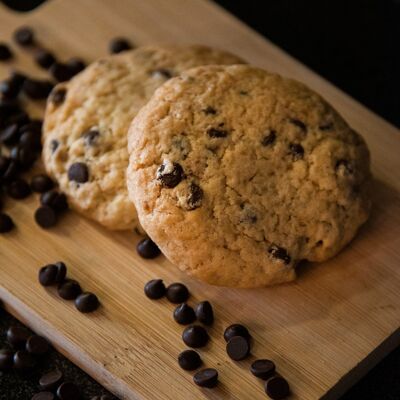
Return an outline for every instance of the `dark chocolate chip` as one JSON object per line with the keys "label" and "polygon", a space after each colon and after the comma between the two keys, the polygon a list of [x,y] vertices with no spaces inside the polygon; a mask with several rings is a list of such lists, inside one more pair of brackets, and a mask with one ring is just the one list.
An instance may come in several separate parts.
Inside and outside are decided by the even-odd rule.
{"label": "dark chocolate chip", "polygon": [[156,244],[149,238],[145,238],[140,241],[139,242],[136,247],[137,253],[143,258],[147,259],[151,259],[155,258],[161,254],[161,252]]}
{"label": "dark chocolate chip", "polygon": [[0,136],[0,141],[6,145],[8,146],[17,143],[19,139],[20,135],[19,129],[18,128],[18,124],[14,123],[6,127],[1,131]]}
{"label": "dark chocolate chip", "polygon": [[54,264],[56,268],[56,274],[54,282],[56,283],[60,283],[64,281],[67,273],[67,269],[65,263],[60,261],[59,261]]}
{"label": "dark chocolate chip", "polygon": [[45,206],[48,206],[52,208],[57,212],[62,212],[68,209],[67,199],[66,198],[65,194],[57,192],[58,191],[52,190],[41,194],[40,199],[41,204]]}
{"label": "dark chocolate chip", "polygon": [[194,183],[190,183],[189,188],[189,195],[187,199],[187,203],[186,206],[189,211],[193,210],[200,207],[202,203],[203,195],[203,190],[198,185]]}
{"label": "dark chocolate chip", "polygon": [[50,145],[50,149],[52,153],[54,153],[58,147],[59,146],[59,142],[57,140],[53,139],[52,141],[51,139]]}
{"label": "dark chocolate chip", "polygon": [[31,194],[31,189],[29,185],[25,180],[21,179],[17,179],[13,181],[7,186],[7,194],[11,197],[15,199],[23,199],[27,197]]}
{"label": "dark chocolate chip", "polygon": [[276,138],[276,131],[274,130],[270,130],[263,138],[261,142],[262,145],[265,146],[269,146],[273,144],[275,142]]}
{"label": "dark chocolate chip", "polygon": [[8,116],[7,123],[9,125],[13,124],[17,124],[18,126],[19,127],[24,125],[25,124],[30,122],[30,120],[29,116],[26,111],[22,110],[17,111],[19,112],[12,113],[12,114]]}
{"label": "dark chocolate chip", "polygon": [[15,70],[13,71],[12,71],[9,77],[9,80],[13,82],[14,84],[20,88],[22,88],[22,86],[27,77],[26,75],[22,73]]}
{"label": "dark chocolate chip", "polygon": [[200,356],[196,351],[192,350],[184,350],[186,351],[181,352],[178,357],[178,363],[181,368],[188,371],[192,371],[198,368],[202,365],[202,361]]}
{"label": "dark chocolate chip", "polygon": [[326,122],[328,123],[321,124],[319,127],[320,130],[325,131],[332,130],[334,126],[335,125],[331,122]]}
{"label": "dark chocolate chip", "polygon": [[42,193],[46,192],[50,190],[54,187],[54,182],[47,175],[43,174],[40,174],[33,177],[30,184],[32,190],[37,193]]}
{"label": "dark chocolate chip", "polygon": [[74,181],[78,183],[86,183],[89,179],[89,172],[88,168],[86,164],[82,162],[77,162],[72,164],[71,164],[68,170],[68,177],[70,181]]}
{"label": "dark chocolate chip", "polygon": [[82,290],[78,282],[74,280],[68,279],[61,283],[60,283],[57,289],[58,295],[62,298],[66,300],[75,300],[82,292]]}
{"label": "dark chocolate chip", "polygon": [[[32,130],[25,130],[21,135],[19,139],[19,147],[26,149],[25,151],[30,150],[31,155],[32,153],[32,158],[36,158],[34,152],[37,152],[41,150],[41,134]],[[21,128],[19,132],[22,132]]]}
{"label": "dark chocolate chip", "polygon": [[63,380],[63,375],[61,371],[57,370],[53,370],[41,376],[39,380],[39,385],[42,390],[51,391],[55,390],[62,382]]}
{"label": "dark chocolate chip", "polygon": [[17,43],[22,46],[29,46],[33,44],[34,42],[34,33],[31,27],[25,26],[23,26],[14,31],[13,37],[16,43]]}
{"label": "dark chocolate chip", "polygon": [[11,369],[13,365],[13,362],[14,352],[8,349],[0,349],[0,371],[7,371]]}
{"label": "dark chocolate chip", "polygon": [[31,354],[24,350],[19,350],[14,354],[13,361],[13,365],[16,370],[23,371],[27,371],[31,370],[36,366],[36,362],[34,357]]}
{"label": "dark chocolate chip", "polygon": [[80,398],[80,392],[78,388],[75,384],[69,382],[65,382],[60,385],[57,390],[57,395],[59,399],[60,400],[79,400]]}
{"label": "dark chocolate chip", "polygon": [[305,123],[300,120],[293,118],[292,118],[288,120],[291,123],[302,130],[304,132],[308,131],[306,126]]}
{"label": "dark chocolate chip", "polygon": [[248,94],[248,92],[244,90],[240,90],[239,93],[241,96],[247,96]]}
{"label": "dark chocolate chip", "polygon": [[15,179],[19,172],[19,167],[18,163],[14,160],[11,160],[8,164],[6,169],[4,170],[2,174],[1,179],[4,183],[8,183]]}
{"label": "dark chocolate chip", "polygon": [[194,311],[192,307],[191,307],[185,303],[182,304],[178,306],[177,306],[173,313],[173,317],[176,322],[182,325],[187,325],[192,323],[196,320],[196,316]]}
{"label": "dark chocolate chip", "polygon": [[47,70],[53,64],[57,61],[53,54],[49,51],[45,49],[38,49],[35,53],[34,58],[35,62],[42,68]]}
{"label": "dark chocolate chip", "polygon": [[86,144],[90,146],[94,144],[97,138],[99,137],[100,133],[97,129],[90,129],[82,134],[82,136],[84,139]]}
{"label": "dark chocolate chip", "polygon": [[19,93],[21,88],[20,86],[15,84],[14,81],[10,80],[11,79],[7,79],[0,82],[0,94],[5,98],[9,99],[13,99],[17,97]]}
{"label": "dark chocolate chip", "polygon": [[96,295],[92,293],[88,292],[87,292],[80,294],[75,300],[75,305],[78,310],[79,311],[83,313],[89,313],[94,311],[98,308],[100,304],[98,299]]}
{"label": "dark chocolate chip", "polygon": [[285,398],[289,396],[290,392],[289,384],[288,383],[284,378],[279,376],[275,376],[267,381],[265,385],[265,390],[267,394],[271,399],[276,400],[280,400]]}
{"label": "dark chocolate chip", "polygon": [[155,77],[160,77],[166,79],[170,79],[173,75],[170,70],[164,68],[160,68],[151,71],[151,75]]}
{"label": "dark chocolate chip", "polygon": [[59,82],[62,82],[70,80],[75,74],[69,66],[63,63],[58,62],[54,62],[49,69],[49,72],[54,79]]}
{"label": "dark chocolate chip", "polygon": [[250,370],[253,375],[261,379],[266,380],[270,378],[274,375],[276,367],[273,361],[266,359],[255,360],[251,365]]}
{"label": "dark chocolate chip", "polygon": [[196,316],[199,321],[200,322],[206,325],[212,325],[214,321],[214,316],[213,309],[211,305],[208,301],[203,301],[198,304],[195,309]]}
{"label": "dark chocolate chip", "polygon": [[10,160],[9,158],[0,154],[0,177],[1,177],[3,173],[7,170]]}
{"label": "dark chocolate chip", "polygon": [[144,290],[146,296],[151,299],[159,299],[165,296],[166,291],[166,287],[161,279],[153,279],[146,283]]}
{"label": "dark chocolate chip", "polygon": [[209,340],[209,336],[206,330],[206,329],[201,326],[197,325],[192,325],[186,328],[185,328],[182,334],[182,338],[184,343],[188,346],[194,348],[204,347],[208,342]]}
{"label": "dark chocolate chip", "polygon": [[186,286],[181,283],[172,283],[167,287],[166,294],[167,299],[171,302],[176,304],[183,303],[189,298],[189,292]]}
{"label": "dark chocolate chip", "polygon": [[207,131],[208,136],[212,138],[223,138],[227,137],[228,133],[226,130],[224,130],[213,128],[209,128]]}
{"label": "dark chocolate chip", "polygon": [[0,61],[5,61],[10,60],[13,56],[13,54],[8,45],[4,43],[0,43]]}
{"label": "dark chocolate chip", "polygon": [[15,348],[24,348],[27,340],[31,335],[27,329],[23,327],[19,326],[11,326],[7,331],[7,341]]}
{"label": "dark chocolate chip", "polygon": [[48,206],[41,206],[35,211],[34,218],[35,220],[38,225],[45,229],[55,226],[57,222],[57,217],[56,213],[54,209]]}
{"label": "dark chocolate chip", "polygon": [[41,392],[34,394],[31,400],[55,400],[55,396],[52,392],[44,391],[45,392]]}
{"label": "dark chocolate chip", "polygon": [[289,150],[290,152],[293,156],[294,160],[302,159],[304,155],[304,149],[301,145],[296,143],[293,143],[289,145]]}
{"label": "dark chocolate chip", "polygon": [[111,54],[115,54],[120,53],[124,51],[132,49],[132,45],[131,44],[127,39],[118,37],[119,38],[116,38],[112,39],[109,45],[109,50]]}
{"label": "dark chocolate chip", "polygon": [[201,387],[209,388],[213,388],[217,386],[218,382],[218,374],[217,370],[211,368],[207,368],[197,372],[193,377],[193,380],[195,384]]}
{"label": "dark chocolate chip", "polygon": [[11,231],[14,227],[14,224],[12,219],[11,218],[11,217],[4,213],[0,213],[0,233],[7,233]]}
{"label": "dark chocolate chip", "polygon": [[209,115],[213,115],[217,114],[217,113],[216,109],[210,106],[207,106],[206,108],[202,110],[204,114]]}
{"label": "dark chocolate chip", "polygon": [[282,260],[285,264],[289,264],[291,260],[291,258],[285,249],[274,244],[273,244],[269,247],[268,251],[269,255],[270,253],[272,257]]}
{"label": "dark chocolate chip", "polygon": [[335,169],[336,171],[345,175],[350,175],[354,172],[352,164],[348,160],[342,159],[341,159],[337,161],[335,165]]}
{"label": "dark chocolate chip", "polygon": [[70,68],[71,72],[75,75],[80,72],[86,68],[86,64],[85,63],[82,59],[75,57],[73,57],[66,62],[66,65]]}
{"label": "dark chocolate chip", "polygon": [[19,144],[11,149],[10,154],[10,158],[17,162],[22,171],[30,168],[35,162],[37,158],[37,154],[35,152],[33,147],[28,146]]}
{"label": "dark chocolate chip", "polygon": [[168,188],[173,188],[177,186],[182,180],[184,176],[183,169],[180,164],[176,163],[165,162],[157,169],[157,178],[160,182],[163,187]]}
{"label": "dark chocolate chip", "polygon": [[55,284],[56,282],[56,278],[58,270],[57,269],[56,265],[52,264],[50,264],[43,266],[39,271],[38,277],[39,283],[43,286],[50,286]]}
{"label": "dark chocolate chip", "polygon": [[44,80],[32,79],[29,78],[25,80],[22,88],[23,92],[30,98],[34,100],[46,99],[52,90],[54,85],[48,80]]}
{"label": "dark chocolate chip", "polygon": [[224,332],[224,338],[227,343],[231,338],[236,336],[240,336],[244,338],[249,341],[250,339],[250,335],[248,329],[242,325],[238,324],[234,324],[227,327]]}
{"label": "dark chocolate chip", "polygon": [[227,341],[226,349],[227,353],[230,358],[236,361],[239,361],[244,359],[249,355],[250,351],[250,349],[249,340],[241,336],[234,336]]}
{"label": "dark chocolate chip", "polygon": [[50,101],[56,106],[57,106],[61,105],[64,101],[67,93],[66,89],[62,87],[61,88],[57,88],[57,87],[51,92],[50,97]]}
{"label": "dark chocolate chip", "polygon": [[28,338],[28,339],[26,343],[26,350],[31,354],[35,356],[42,356],[48,353],[50,349],[50,345],[46,339],[38,335],[33,335]]}

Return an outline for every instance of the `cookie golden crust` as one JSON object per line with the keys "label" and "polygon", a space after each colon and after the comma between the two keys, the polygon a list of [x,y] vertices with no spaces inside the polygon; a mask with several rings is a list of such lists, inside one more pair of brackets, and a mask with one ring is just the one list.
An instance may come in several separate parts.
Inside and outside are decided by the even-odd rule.
{"label": "cookie golden crust", "polygon": [[108,228],[121,230],[134,228],[138,222],[134,205],[129,201],[126,186],[126,169],[128,164],[127,143],[127,131],[132,120],[140,109],[148,100],[157,88],[170,78],[191,67],[207,64],[225,64],[242,63],[241,59],[228,53],[202,46],[147,46],[102,59],[92,64],[69,82],[57,85],[49,98],[45,116],[43,148],[43,157],[46,170],[59,184],[61,189],[67,196],[71,207]]}
{"label": "cookie golden crust", "polygon": [[239,287],[257,287],[290,281],[295,278],[295,265],[300,260],[323,261],[337,254],[354,236],[357,230],[367,219],[370,206],[367,191],[370,178],[368,149],[361,136],[354,132],[333,108],[318,95],[302,84],[254,67],[243,66],[213,66],[194,68],[169,81],[158,90],[133,121],[128,135],[130,160],[127,175],[128,192],[138,211],[140,223],[169,259],[183,270],[210,284]]}

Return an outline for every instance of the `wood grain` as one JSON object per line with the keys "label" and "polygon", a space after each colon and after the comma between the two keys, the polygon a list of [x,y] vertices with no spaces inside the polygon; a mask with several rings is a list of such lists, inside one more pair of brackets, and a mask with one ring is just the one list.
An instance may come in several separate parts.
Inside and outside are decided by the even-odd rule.
{"label": "wood grain", "polygon": [[[230,50],[257,65],[303,81],[325,96],[366,139],[371,149],[375,179],[374,207],[371,219],[350,246],[335,259],[322,264],[301,267],[299,281],[291,284],[261,290],[241,290],[217,288],[198,283],[183,275],[163,258],[153,261],[144,261],[137,256],[134,248],[138,238],[129,233],[111,233],[70,212],[57,228],[45,232],[34,224],[32,215],[38,200],[31,198],[25,201],[8,203],[7,210],[15,219],[18,229],[0,237],[0,296],[9,310],[38,332],[47,336],[59,350],[122,399],[265,399],[262,384],[247,371],[251,361],[257,357],[273,358],[279,370],[290,381],[293,392],[292,399],[312,400],[320,398],[334,399],[400,342],[400,288],[400,173],[400,136],[397,130],[300,64],[213,4],[198,0],[117,0],[77,0],[73,2],[53,0],[27,16],[0,9],[0,40],[8,40],[14,28],[22,24],[32,25],[36,30],[40,41],[62,58],[81,56],[90,61],[106,53],[108,40],[116,35],[129,36],[137,45],[158,42],[203,43]],[[207,366],[219,369],[221,383],[216,390],[201,390],[192,383],[191,375],[177,367],[176,356],[184,347],[180,337],[182,329],[172,320],[172,306],[165,301],[152,302],[143,296],[143,284],[153,277],[162,277],[166,282],[185,281],[193,293],[192,303],[204,299],[212,301],[216,310],[216,324],[210,331],[213,340],[201,354]],[[40,265],[62,259],[68,264],[71,276],[79,280],[86,289],[97,293],[102,303],[102,308],[89,316],[78,313],[72,304],[58,299],[53,290],[44,290],[37,282],[37,272]],[[226,325],[240,321],[248,326],[254,338],[253,357],[249,360],[234,364],[227,358],[222,333]],[[30,54],[18,50],[16,60],[11,65],[38,76],[44,74],[33,65]],[[1,65],[1,75],[5,76],[7,66]],[[32,111],[40,114],[41,106],[35,106]]]}

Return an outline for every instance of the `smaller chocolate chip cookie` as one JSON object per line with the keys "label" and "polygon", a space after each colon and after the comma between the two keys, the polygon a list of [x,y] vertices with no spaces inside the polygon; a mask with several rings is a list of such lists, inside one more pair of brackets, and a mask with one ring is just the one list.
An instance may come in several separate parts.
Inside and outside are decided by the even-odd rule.
{"label": "smaller chocolate chip cookie", "polygon": [[207,66],[192,69],[164,84],[138,114],[131,126],[128,139],[129,164],[127,178],[129,195],[136,207],[141,224],[167,257],[182,269],[202,280],[219,286],[255,287],[291,281],[295,278],[295,267],[298,260],[323,261],[337,254],[354,236],[357,230],[367,219],[370,207],[368,188],[370,180],[369,153],[363,138],[351,129],[338,113],[318,95],[301,83],[246,65],[232,66]]}
{"label": "smaller chocolate chip cookie", "polygon": [[147,46],[102,59],[92,64],[69,82],[57,85],[49,97],[45,116],[43,158],[47,172],[58,181],[62,191],[68,196],[69,205],[84,215],[111,229],[131,229],[137,225],[137,216],[134,206],[128,198],[125,174],[128,163],[127,144],[127,131],[132,120],[156,89],[170,78],[191,67],[209,64],[235,64],[244,62],[239,58],[226,52],[202,46]]}

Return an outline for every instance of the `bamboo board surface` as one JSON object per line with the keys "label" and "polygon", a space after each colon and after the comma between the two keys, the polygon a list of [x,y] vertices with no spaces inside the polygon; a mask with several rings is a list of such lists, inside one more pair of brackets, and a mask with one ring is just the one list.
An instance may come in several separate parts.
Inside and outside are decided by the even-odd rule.
{"label": "bamboo board surface", "polygon": [[[400,342],[400,156],[400,136],[397,130],[214,5],[204,0],[77,0],[71,1],[53,0],[28,15],[14,14],[4,8],[0,8],[0,39],[8,41],[14,28],[25,23],[34,27],[41,42],[61,58],[81,56],[90,61],[107,53],[107,42],[114,36],[127,36],[138,44],[163,43],[203,43],[232,51],[254,64],[303,81],[326,97],[366,139],[371,149],[375,182],[373,213],[370,220],[350,246],[333,260],[301,269],[296,283],[258,290],[238,290],[211,287],[197,282],[183,275],[164,258],[148,261],[138,258],[134,248],[138,239],[133,233],[111,233],[71,212],[56,228],[45,232],[35,225],[32,215],[39,200],[31,198],[20,202],[9,202],[5,210],[13,216],[18,227],[14,232],[0,237],[0,296],[6,308],[36,331],[48,337],[59,350],[122,399],[266,399],[261,382],[248,373],[249,364],[256,358],[271,358],[277,363],[279,372],[289,380],[293,392],[292,399],[310,400],[336,398]],[[172,320],[173,307],[164,300],[152,302],[143,296],[144,282],[159,276],[167,282],[180,281],[187,283],[193,294],[191,303],[208,298],[216,309],[216,322],[210,331],[212,339],[206,349],[200,351],[206,366],[218,368],[221,384],[215,390],[203,390],[193,385],[191,375],[178,367],[176,357],[185,348],[180,338],[182,328]],[[63,259],[69,266],[70,275],[81,282],[84,288],[96,292],[103,303],[101,309],[90,315],[79,314],[71,304],[60,300],[52,290],[46,291],[37,282],[37,272],[40,265]],[[254,338],[253,354],[248,360],[236,364],[227,358],[222,333],[225,326],[239,321],[248,326]],[[11,64],[28,73],[42,75],[26,52],[17,51],[17,60]],[[6,75],[7,64],[0,66],[1,77]],[[41,106],[32,109],[40,116]]]}

